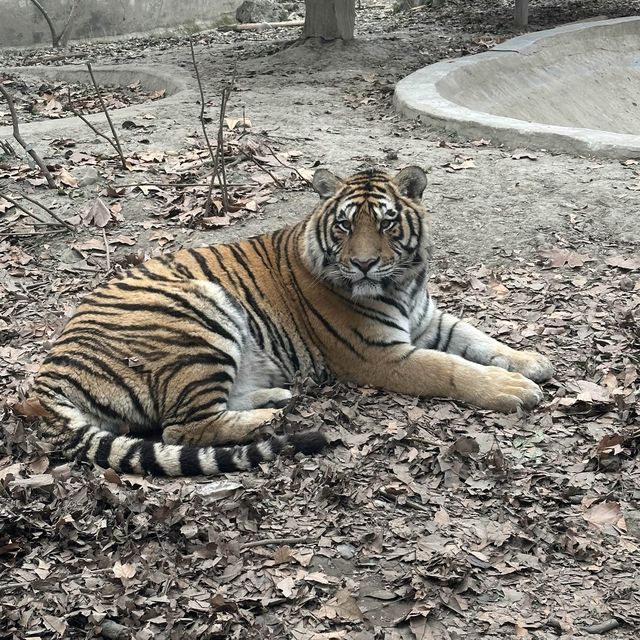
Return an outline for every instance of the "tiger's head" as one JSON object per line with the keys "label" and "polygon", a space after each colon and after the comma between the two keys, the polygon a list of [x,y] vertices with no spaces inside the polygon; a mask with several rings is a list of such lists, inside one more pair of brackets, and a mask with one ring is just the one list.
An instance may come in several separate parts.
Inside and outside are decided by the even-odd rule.
{"label": "tiger's head", "polygon": [[304,257],[312,273],[329,284],[347,290],[353,299],[371,298],[382,294],[393,284],[401,286],[423,269],[431,253],[431,237],[429,231],[427,214],[420,201],[427,183],[426,173],[418,166],[409,166],[393,176],[381,171],[370,170],[342,179],[325,169],[316,170],[312,184],[323,200],[306,223]]}

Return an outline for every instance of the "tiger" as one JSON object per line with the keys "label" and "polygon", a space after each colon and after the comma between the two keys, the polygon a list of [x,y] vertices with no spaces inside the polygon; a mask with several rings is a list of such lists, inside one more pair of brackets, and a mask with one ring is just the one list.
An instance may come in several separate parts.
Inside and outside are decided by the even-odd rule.
{"label": "tiger", "polygon": [[553,376],[552,363],[540,353],[513,349],[436,306],[426,286],[433,246],[429,216],[422,202],[428,179],[422,168],[411,165],[394,174],[372,168],[342,179],[325,168],[315,171],[312,182],[321,202],[297,224],[230,244],[181,249],[174,254],[151,259],[116,275],[83,300],[48,353],[35,380],[35,393],[46,414],[41,426],[43,439],[66,456],[120,472],[166,476],[212,475],[249,469],[285,451],[310,455],[321,451],[328,441],[322,429],[263,438],[262,427],[283,411],[293,397],[289,387],[297,376],[326,377],[419,397],[444,397],[503,413],[532,408],[543,399],[539,383]]}

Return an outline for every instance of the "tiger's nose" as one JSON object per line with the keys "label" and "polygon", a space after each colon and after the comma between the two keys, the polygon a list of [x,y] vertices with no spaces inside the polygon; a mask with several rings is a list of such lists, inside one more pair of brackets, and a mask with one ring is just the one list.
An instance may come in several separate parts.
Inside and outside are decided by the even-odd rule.
{"label": "tiger's nose", "polygon": [[365,274],[374,266],[379,262],[379,258],[366,259],[352,258],[351,257],[350,262],[358,268]]}

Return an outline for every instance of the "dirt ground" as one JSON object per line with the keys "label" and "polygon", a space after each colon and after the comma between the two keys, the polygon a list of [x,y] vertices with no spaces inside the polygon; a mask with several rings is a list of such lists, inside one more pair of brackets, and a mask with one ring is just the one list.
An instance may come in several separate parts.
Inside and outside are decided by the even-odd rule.
{"label": "dirt ground", "polygon": [[[208,152],[201,135],[196,99],[163,107],[161,101],[137,112],[133,127],[121,128],[125,118],[112,114],[134,171],[122,171],[111,148],[86,127],[49,122],[33,140],[62,183],[59,193],[47,191],[24,162],[0,155],[0,192],[31,194],[74,225],[74,232],[37,226],[0,200],[0,385],[5,389],[0,416],[0,638],[290,638],[294,640],[450,638],[574,638],[606,633],[609,638],[637,638],[640,625],[639,349],[640,345],[640,164],[502,148],[484,140],[462,141],[396,116],[390,103],[395,81],[436,60],[479,52],[513,35],[511,2],[447,0],[442,8],[397,14],[379,0],[358,11],[357,41],[349,45],[295,46],[292,31],[195,34],[193,40],[207,101],[210,135],[215,143],[220,92],[236,70],[225,132],[234,211],[221,217],[202,214],[206,187],[175,187],[180,183],[206,183]],[[141,479],[63,463],[36,441],[24,399],[45,351],[82,295],[115,268],[179,246],[230,241],[297,221],[318,201],[305,181],[317,165],[345,174],[373,165],[397,169],[411,163],[430,169],[425,201],[432,215],[436,249],[431,287],[442,306],[466,316],[508,344],[544,351],[558,366],[542,406],[529,414],[503,416],[437,400],[426,401],[341,385],[302,383],[283,427],[323,426],[333,443],[326,455],[311,459],[283,459],[247,474],[209,481]],[[61,59],[52,50],[0,51],[0,64],[127,63],[171,65],[194,76],[187,39],[173,37],[71,45]],[[640,13],[640,2],[531,1],[531,31],[601,15],[613,17]],[[121,187],[147,181],[162,187]]]}

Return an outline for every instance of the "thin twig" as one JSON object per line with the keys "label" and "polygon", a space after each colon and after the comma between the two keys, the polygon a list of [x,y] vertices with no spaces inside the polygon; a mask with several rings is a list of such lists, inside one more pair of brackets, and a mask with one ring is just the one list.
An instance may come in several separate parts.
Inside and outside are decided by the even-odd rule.
{"label": "thin twig", "polygon": [[398,497],[390,494],[382,490],[379,490],[378,494],[384,499],[390,502],[392,502],[398,506],[405,506],[432,514],[433,510],[419,503],[409,499],[405,499],[403,502],[399,502]]}
{"label": "thin twig", "polygon": [[90,62],[87,62],[87,67],[94,87],[103,111],[107,120],[114,138],[115,145],[121,160],[123,166],[127,171],[129,169],[124,156],[116,130],[114,126],[98,85],[95,79],[92,67]]}
{"label": "thin twig", "polygon": [[5,155],[9,156],[16,157],[17,155],[15,151],[11,145],[8,140],[2,141],[4,140],[0,140],[0,150],[2,150]]}
{"label": "thin twig", "polygon": [[107,135],[101,132],[81,113],[72,105],[71,91],[68,86],[68,106],[72,113],[83,121],[95,134],[104,139],[110,144],[122,159],[121,151],[112,139]]}
{"label": "thin twig", "polygon": [[620,627],[620,623],[616,618],[612,618],[597,624],[585,627],[583,629],[584,632],[592,634],[603,634]]}
{"label": "thin twig", "polygon": [[[140,182],[136,183],[114,184],[113,187],[117,189],[122,188],[146,186],[152,186],[161,188],[172,187],[185,188],[208,187],[210,183],[166,183],[144,182]],[[227,183],[227,186],[238,187],[247,187],[247,183]]]}
{"label": "thin twig", "polygon": [[[211,197],[216,176],[220,184],[221,182],[218,166],[218,158],[220,150],[218,147],[214,153],[207,131],[204,117],[205,109],[205,98],[195,54],[192,37],[189,37],[189,42],[192,61],[200,95],[200,109],[199,118],[204,138],[212,161],[213,171],[207,194],[205,205],[205,214],[210,215],[212,203]],[[225,213],[227,213],[226,206]]]}
{"label": "thin twig", "polygon": [[74,226],[69,223],[61,218],[49,208],[44,205],[39,201],[32,197],[22,193],[21,192],[20,197],[28,201],[42,209],[58,222],[66,227],[71,230],[74,230]]}
{"label": "thin twig", "polygon": [[0,198],[5,199],[21,211],[38,222],[42,224],[46,224],[48,223],[30,210],[29,210],[24,207],[18,202],[14,200],[10,197],[4,195],[0,193]]}
{"label": "thin twig", "polygon": [[302,537],[276,538],[266,538],[245,543],[239,546],[241,550],[243,550],[254,547],[263,546],[282,545],[303,544],[308,542],[313,539],[308,536]]}
{"label": "thin twig", "polygon": [[189,42],[192,61],[199,90],[200,96],[200,112],[199,117],[203,134],[212,162],[215,162],[215,155],[209,139],[204,120],[205,106],[205,98],[198,67],[195,56],[195,52],[192,39],[189,35]]}
{"label": "thin twig", "polygon": [[[4,232],[0,232],[0,238],[6,238],[15,237],[17,238],[22,237],[45,236],[49,236],[53,234],[66,233],[66,229],[49,229],[45,231],[21,232],[16,232],[12,231]],[[43,221],[42,224],[49,227],[52,226],[47,223]]]}
{"label": "thin twig", "polygon": [[236,71],[235,66],[230,84],[223,89],[220,112],[218,135],[218,142],[217,147],[221,170],[222,178],[222,194],[224,213],[227,214],[229,208],[227,184],[224,151],[224,122],[227,104],[235,83]]}
{"label": "thin twig", "polygon": [[[214,169],[212,174],[207,197],[207,204],[209,207],[206,214],[210,214],[211,196],[215,183],[215,178],[218,177],[218,181],[221,188],[221,192],[223,204],[223,211],[228,214],[228,207],[229,203],[228,196],[228,184],[226,180],[226,170],[224,152],[224,133],[223,129],[226,110],[228,100],[235,81],[235,67],[230,85],[224,88],[222,92],[216,154],[214,165]],[[221,165],[221,171],[218,169]]]}
{"label": "thin twig", "polygon": [[11,97],[0,81],[0,92],[4,97],[8,104],[11,116],[13,128],[13,135],[16,140],[31,157],[38,166],[46,179],[49,187],[53,189],[58,189],[55,181],[44,162],[33,148],[25,142],[20,133],[17,113]]}
{"label": "thin twig", "polygon": [[58,38],[58,44],[62,43],[63,45],[66,44],[66,35],[78,5],[79,0],[73,0],[73,3],[69,12],[69,13]]}
{"label": "thin twig", "polygon": [[[49,225],[47,222],[38,216],[32,211],[26,208],[13,198],[3,193],[0,193],[0,197],[6,200],[30,217],[42,224]],[[22,194],[19,194],[44,209],[61,224],[70,230],[74,230],[74,227],[60,218],[48,209],[33,199],[27,198]]]}
{"label": "thin twig", "polygon": [[281,161],[271,147],[265,144],[265,146],[276,160],[280,164],[284,167],[288,169],[293,170],[299,177],[303,181],[308,185],[314,184],[310,181],[299,172],[297,168],[286,164]]}
{"label": "thin twig", "polygon": [[246,152],[242,151],[241,152],[243,155],[271,177],[271,178],[277,186],[283,188],[284,186],[282,182],[268,169],[264,166],[252,155]]}
{"label": "thin twig", "polygon": [[108,240],[106,234],[105,228],[103,226],[102,230],[102,234],[105,247],[106,257],[106,270],[108,273],[111,269],[110,252]]}

